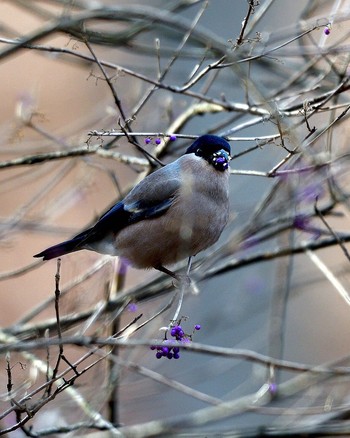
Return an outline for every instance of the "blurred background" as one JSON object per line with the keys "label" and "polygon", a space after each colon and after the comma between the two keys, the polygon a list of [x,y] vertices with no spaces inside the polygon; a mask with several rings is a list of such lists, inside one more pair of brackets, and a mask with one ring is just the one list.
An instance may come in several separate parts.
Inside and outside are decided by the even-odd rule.
{"label": "blurred background", "polygon": [[[21,437],[35,432],[35,436],[112,435],[120,431],[126,436],[249,436],[318,435],[350,434],[348,386],[349,306],[349,143],[349,1],[227,0],[121,1],[13,0],[0,3],[0,75],[1,91],[0,196],[0,434]],[[61,258],[59,310],[62,336],[71,338],[64,347],[65,362],[54,342],[58,336],[55,309],[55,276],[58,262],[33,260],[33,255],[90,225],[152,169],[141,147],[165,163],[175,160],[196,137],[205,133],[223,135],[231,142],[231,220],[217,245],[196,258],[191,276],[199,292],[186,294],[180,314],[182,326],[190,336],[196,323],[202,327],[192,335],[194,344],[182,349],[180,360],[157,359],[148,344],[164,340],[164,329],[172,320],[177,304],[177,290],[169,279],[157,272],[125,268],[118,259],[84,251]],[[113,334],[124,342],[111,353],[108,347],[95,347],[94,338],[107,340]],[[169,134],[177,135],[176,141],[169,141]],[[56,379],[63,372],[66,382]],[[184,270],[186,261],[175,268]]]}

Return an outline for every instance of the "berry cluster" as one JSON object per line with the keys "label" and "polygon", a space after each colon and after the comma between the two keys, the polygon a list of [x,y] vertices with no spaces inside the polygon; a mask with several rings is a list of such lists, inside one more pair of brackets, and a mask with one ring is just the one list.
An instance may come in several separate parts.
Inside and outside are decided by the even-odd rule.
{"label": "berry cluster", "polygon": [[[147,144],[151,144],[152,142],[152,138],[150,137],[146,137],[144,141],[146,145]],[[157,145],[161,144],[162,141],[160,137],[158,137],[154,139],[154,143]],[[176,140],[176,136],[177,135],[173,134],[169,136],[169,140],[171,141],[175,141]]]}
{"label": "berry cluster", "polygon": [[150,346],[151,350],[157,350],[156,353],[156,358],[159,359],[163,357],[170,359],[175,358],[173,359],[178,359],[180,356],[179,352],[181,348],[177,346],[173,346],[169,345],[174,342],[171,340],[164,340],[162,346]]}
{"label": "berry cluster", "polygon": [[156,358],[161,359],[162,357],[170,359],[179,359],[180,355],[180,348],[177,342],[186,343],[191,342],[193,334],[195,330],[200,330],[201,326],[198,324],[194,326],[194,329],[192,334],[186,334],[182,328],[179,322],[177,325],[171,327],[170,334],[173,339],[166,339],[166,334],[161,346],[153,345],[149,348],[152,350],[156,350]]}

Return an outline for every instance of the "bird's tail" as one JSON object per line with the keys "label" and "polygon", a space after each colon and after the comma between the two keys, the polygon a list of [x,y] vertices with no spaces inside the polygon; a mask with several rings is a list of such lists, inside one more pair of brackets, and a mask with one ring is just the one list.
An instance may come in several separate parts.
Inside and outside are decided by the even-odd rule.
{"label": "bird's tail", "polygon": [[73,239],[66,241],[63,242],[48,248],[41,252],[33,256],[37,258],[42,257],[43,257],[43,260],[48,260],[70,253],[81,249],[83,248],[79,245],[83,239],[79,238],[73,238]]}

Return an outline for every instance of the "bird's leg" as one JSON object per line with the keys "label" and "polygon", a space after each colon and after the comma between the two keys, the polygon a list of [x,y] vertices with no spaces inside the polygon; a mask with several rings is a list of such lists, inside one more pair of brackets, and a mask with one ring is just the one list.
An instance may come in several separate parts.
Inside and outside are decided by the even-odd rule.
{"label": "bird's leg", "polygon": [[196,295],[197,294],[199,293],[199,290],[194,280],[190,278],[190,273],[192,262],[193,256],[190,256],[188,260],[186,275],[189,286],[191,290],[191,293]]}
{"label": "bird's leg", "polygon": [[188,259],[187,269],[186,274],[188,278],[190,278],[190,274],[189,276],[190,272],[192,263],[192,260],[193,256],[190,256]]}
{"label": "bird's leg", "polygon": [[161,265],[157,265],[159,266],[154,266],[154,268],[170,276],[175,279],[178,279],[178,276],[173,272]]}
{"label": "bird's leg", "polygon": [[168,269],[162,265],[155,266],[155,270],[156,269],[170,276],[176,280],[180,283],[180,288],[184,285],[188,288],[191,284],[191,279],[189,275],[191,267],[192,261],[192,256],[190,256],[188,260],[187,268],[186,273],[185,275],[179,275]]}

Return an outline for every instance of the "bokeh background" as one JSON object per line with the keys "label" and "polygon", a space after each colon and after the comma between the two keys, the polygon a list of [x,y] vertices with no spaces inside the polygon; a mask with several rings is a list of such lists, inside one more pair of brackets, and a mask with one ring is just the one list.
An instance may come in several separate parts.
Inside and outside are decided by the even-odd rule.
{"label": "bokeh background", "polygon": [[[0,433],[22,437],[31,425],[37,436],[102,435],[117,433],[117,427],[129,437],[192,433],[196,436],[221,436],[225,433],[249,436],[311,432],[332,435],[335,426],[345,435],[350,432],[346,417],[348,412],[349,278],[349,174],[348,169],[349,139],[349,1],[228,0],[190,1],[11,1],[0,3],[1,142],[0,147],[0,326],[1,330],[0,393]],[[125,344],[104,358],[109,349],[67,344],[63,352],[71,364],[91,353],[78,367],[83,373],[51,400],[39,386],[50,380],[48,366],[55,367],[59,348],[33,348],[33,342],[58,338],[54,302],[56,261],[42,262],[32,258],[33,254],[78,232],[93,222],[151,170],[145,155],[123,134],[121,127],[149,152],[165,163],[176,159],[196,136],[209,132],[226,136],[231,142],[234,158],[231,163],[231,220],[218,245],[196,258],[192,275],[199,293],[187,293],[181,310],[182,324],[189,334],[197,323],[202,329],[194,334],[195,348],[182,349],[180,360],[157,360],[148,345],[135,345],[162,339],[176,308],[176,289],[168,279],[158,273],[127,268],[125,276],[119,260],[84,251],[62,257],[60,275],[60,313],[63,335],[82,340],[88,335],[104,339],[131,324],[121,337]],[[69,365],[61,360],[58,368],[61,373]],[[175,133],[178,140],[170,142],[167,135]],[[227,347],[221,351],[209,351],[209,347]],[[316,372],[305,372],[315,366],[323,366]],[[222,59],[217,68],[205,69]],[[102,136],[113,131],[118,137]],[[153,317],[171,302],[171,307]],[[28,408],[35,416],[28,420]]]}

